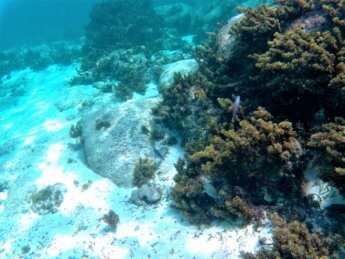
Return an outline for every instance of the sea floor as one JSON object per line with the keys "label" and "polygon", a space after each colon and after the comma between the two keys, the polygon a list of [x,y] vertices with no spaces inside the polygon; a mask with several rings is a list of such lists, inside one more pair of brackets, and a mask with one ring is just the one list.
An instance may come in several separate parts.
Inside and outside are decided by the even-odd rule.
{"label": "sea floor", "polygon": [[[114,102],[112,94],[105,94],[90,85],[69,86],[68,82],[76,73],[77,63],[67,67],[51,66],[41,72],[34,72],[28,69],[11,73],[10,77],[2,79],[3,90],[13,93],[1,96],[0,125],[0,238],[0,258],[194,258],[238,258],[241,252],[256,252],[261,237],[271,238],[270,226],[264,225],[256,229],[251,226],[241,228],[231,222],[216,222],[211,226],[197,227],[186,222],[179,213],[170,207],[169,188],[174,185],[173,178],[176,172],[174,166],[178,158],[183,156],[183,149],[176,145],[170,148],[168,155],[162,165],[165,171],[156,178],[156,183],[164,188],[163,198],[158,204],[138,207],[128,201],[133,188],[120,188],[113,183],[90,170],[86,165],[80,144],[69,136],[70,127],[84,115],[107,105],[123,105],[124,103]],[[30,198],[33,192],[58,182],[65,187],[64,198],[56,213],[41,215],[34,213],[30,207]],[[113,210],[120,216],[120,222],[115,230],[110,229],[102,218],[109,210]],[[145,95],[135,94],[131,102],[145,98],[158,97],[157,85],[150,84]]]}

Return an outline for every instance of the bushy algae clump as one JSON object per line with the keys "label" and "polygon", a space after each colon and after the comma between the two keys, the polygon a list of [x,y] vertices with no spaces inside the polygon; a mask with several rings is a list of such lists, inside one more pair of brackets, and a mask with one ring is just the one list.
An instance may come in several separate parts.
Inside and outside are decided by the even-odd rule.
{"label": "bushy algae clump", "polygon": [[90,22],[86,28],[86,45],[84,46],[84,50],[95,48],[95,49],[104,50],[116,48],[132,47],[138,45],[154,44],[162,34],[161,19],[154,11],[150,0],[143,0],[139,1],[131,0],[107,0],[95,5],[91,11],[90,18]]}
{"label": "bushy algae clump", "polygon": [[[219,39],[225,39],[218,35],[195,51],[200,68],[197,75],[182,77],[177,76],[173,87],[163,90],[163,102],[153,111],[159,121],[181,133],[186,149],[185,160],[180,160],[176,165],[178,173],[175,178],[176,185],[172,190],[173,206],[179,209],[187,218],[196,223],[204,223],[217,218],[224,219],[240,218],[246,223],[262,218],[264,211],[271,213],[278,209],[287,222],[277,225],[275,232],[275,245],[271,257],[287,254],[287,258],[300,256],[313,257],[332,256],[339,246],[331,246],[332,241],[321,244],[319,232],[308,229],[293,220],[305,220],[320,212],[310,204],[303,191],[304,181],[304,171],[311,160],[317,162],[321,178],[344,191],[344,130],[345,86],[344,65],[345,43],[344,39],[345,23],[345,2],[341,0],[278,0],[273,7],[261,6],[257,9],[239,9],[243,14],[226,32],[231,39],[227,44],[219,44]],[[280,237],[294,236],[296,231],[295,244],[285,244]],[[326,227],[328,221],[323,221],[322,230],[331,233],[334,229]],[[305,236],[307,241],[297,240],[299,235]],[[283,232],[287,227],[291,233]],[[221,46],[229,49],[220,51]]]}
{"label": "bushy algae clump", "polygon": [[145,184],[149,182],[149,180],[153,179],[155,175],[156,167],[156,165],[154,161],[148,158],[140,158],[137,163],[134,169],[133,184],[138,187],[140,187]]}
{"label": "bushy algae clump", "polygon": [[310,138],[308,145],[315,152],[317,156],[317,163],[321,165],[320,170],[320,175],[323,180],[330,182],[335,186],[339,188],[344,194],[345,190],[345,118],[336,117],[334,122],[322,125],[321,131],[313,134]]}
{"label": "bushy algae clump", "polygon": [[235,92],[245,99],[250,99],[249,108],[254,109],[260,104],[272,113],[283,117],[295,122],[303,122],[307,127],[314,123],[315,117],[321,114],[324,119],[329,117],[340,116],[344,108],[344,12],[344,2],[339,0],[331,1],[310,1],[278,1],[275,7],[262,6],[257,9],[239,9],[244,15],[228,32],[233,41],[226,57],[217,55],[217,43],[215,39],[199,51],[200,68],[213,84],[210,94],[228,97]]}
{"label": "bushy algae clump", "polygon": [[108,228],[115,229],[120,221],[120,219],[118,215],[119,214],[116,214],[113,210],[109,210],[109,212],[103,216],[102,220],[110,227]]}
{"label": "bushy algae clump", "polygon": [[243,254],[243,258],[257,258],[261,259],[274,258],[338,258],[337,250],[344,245],[344,241],[339,234],[332,236],[326,236],[319,230],[312,232],[302,223],[297,221],[287,222],[276,214],[272,214],[271,219],[274,224],[273,237],[273,248],[270,250],[263,250],[255,255],[251,254]]}
{"label": "bushy algae clump", "polygon": [[63,201],[63,193],[64,187],[60,184],[56,184],[54,185],[50,185],[32,194],[31,199],[31,210],[40,215],[44,215],[50,213],[56,213],[59,207]]}
{"label": "bushy algae clump", "polygon": [[[260,107],[245,119],[239,121],[235,127],[215,129],[215,133],[211,137],[208,144],[195,153],[186,153],[188,168],[180,165],[177,168],[179,173],[175,178],[177,184],[171,193],[177,207],[181,208],[193,220],[194,216],[199,217],[201,213],[212,218],[225,218],[238,217],[250,220],[256,217],[249,207],[249,204],[273,204],[281,198],[291,197],[299,193],[298,184],[302,179],[301,164],[302,149],[291,124],[287,120],[276,123],[272,122],[272,117],[264,108]],[[216,190],[215,197],[211,197],[205,188],[205,176],[209,180]]]}
{"label": "bushy algae clump", "polygon": [[148,66],[148,62],[147,54],[161,45],[160,40],[163,34],[161,17],[157,15],[154,11],[150,0],[137,1],[129,0],[107,0],[95,5],[92,10],[90,16],[90,21],[86,28],[86,39],[81,51],[82,55],[81,66],[78,76],[72,79],[71,84],[92,83],[99,81],[112,81],[117,80],[121,82],[115,88],[116,97],[123,99],[130,98],[135,90],[142,93],[146,89],[144,71]]}

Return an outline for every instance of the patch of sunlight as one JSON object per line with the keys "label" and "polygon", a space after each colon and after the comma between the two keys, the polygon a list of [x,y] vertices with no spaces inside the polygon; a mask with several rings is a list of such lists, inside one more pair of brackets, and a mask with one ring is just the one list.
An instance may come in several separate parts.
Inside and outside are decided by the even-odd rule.
{"label": "patch of sunlight", "polygon": [[64,149],[64,148],[63,144],[59,143],[54,144],[50,145],[47,151],[46,156],[46,162],[51,163],[56,163],[61,157],[62,153]]}
{"label": "patch of sunlight", "polygon": [[83,191],[82,186],[78,186],[74,183],[78,181],[78,176],[75,172],[69,171],[65,171],[63,166],[58,166],[53,164],[45,163],[45,162],[38,165],[38,167],[42,172],[41,177],[37,179],[36,183],[39,188],[43,188],[45,186],[52,185],[58,183],[63,184],[67,191],[64,194],[64,200],[59,209],[60,213],[65,215],[69,215],[75,211],[81,203],[85,207],[90,207],[96,209],[108,209],[109,205],[107,201],[108,196],[112,189],[112,187],[108,179],[103,179],[99,181],[93,182],[91,186],[87,190]]}
{"label": "patch of sunlight", "polygon": [[75,247],[79,244],[82,244],[86,237],[80,236],[82,235],[75,236],[61,235],[57,235],[51,243],[51,247],[46,248],[47,251],[42,251],[43,253],[41,254],[46,254],[49,256],[53,257],[57,257],[60,253],[65,252]]}
{"label": "patch of sunlight", "polygon": [[25,231],[31,228],[32,226],[39,217],[40,219],[40,216],[32,212],[26,214],[22,214],[20,220],[19,219],[19,224],[20,230],[18,231]]}
{"label": "patch of sunlight", "polygon": [[87,234],[78,234],[73,236],[65,235],[57,235],[51,243],[51,246],[43,250],[41,254],[44,254],[49,257],[57,257],[61,254],[67,251],[77,247],[86,249],[90,249],[90,246],[95,253],[102,258],[124,258],[128,253],[128,249],[126,249],[114,246],[111,244],[113,240],[108,238],[110,237],[105,236],[101,238],[97,237],[97,242]]}
{"label": "patch of sunlight", "polygon": [[186,241],[186,246],[189,250],[191,254],[210,254],[216,252],[220,250],[224,250],[230,252],[234,257],[238,257],[240,255],[240,251],[250,252],[253,253],[257,250],[259,241],[259,237],[264,235],[265,237],[270,238],[271,236],[268,229],[261,229],[260,232],[255,231],[252,225],[247,226],[247,227],[240,229],[228,231],[221,234],[219,233],[215,235],[212,233],[204,233],[201,235],[196,237],[193,233],[189,235]]}
{"label": "patch of sunlight", "polygon": [[44,126],[46,130],[51,132],[53,131],[57,131],[63,128],[64,127],[63,123],[60,122],[56,120],[48,120],[44,122]]}
{"label": "patch of sunlight", "polygon": [[14,123],[12,122],[7,124],[6,124],[2,127],[5,129],[9,129],[13,127]]}
{"label": "patch of sunlight", "polygon": [[27,138],[24,142],[24,146],[27,146],[32,143],[35,139],[35,137],[31,136]]}
{"label": "patch of sunlight", "polygon": [[41,178],[37,179],[36,184],[42,187],[43,186],[52,185],[58,183],[60,183],[64,185],[67,189],[68,190],[75,188],[75,182],[78,178],[78,176],[73,172],[65,172],[63,166],[52,165],[50,164],[42,163],[38,165],[38,167],[42,172]]}
{"label": "patch of sunlight", "polygon": [[97,254],[103,258],[114,258],[118,259],[123,258],[129,258],[128,254],[129,250],[124,248],[115,246],[111,244],[113,240],[113,239],[106,236],[99,236],[101,237],[97,237],[97,242],[94,242],[94,246],[93,249],[96,253]]}
{"label": "patch of sunlight", "polygon": [[210,239],[208,235],[207,235],[202,234],[204,235],[202,235],[198,237],[194,237],[194,235],[189,235],[186,241],[186,247],[190,252],[192,254],[199,254],[212,253],[217,251],[221,248],[222,242],[216,239]]}
{"label": "patch of sunlight", "polygon": [[10,169],[15,166],[15,165],[16,164],[11,161],[10,161],[6,163],[4,167],[6,168],[4,169]]}
{"label": "patch of sunlight", "polygon": [[[0,251],[3,250],[1,251],[5,254],[13,254],[12,247],[12,243],[13,243],[17,240],[13,238],[13,239],[6,240],[6,242],[4,242],[4,243],[0,241]],[[1,257],[4,258],[6,257]]]}
{"label": "patch of sunlight", "polygon": [[79,204],[81,204],[85,207],[89,207],[98,210],[102,209],[103,210],[109,210],[109,205],[107,201],[108,196],[112,189],[109,183],[109,180],[105,179],[99,180],[101,181],[93,182],[92,184],[87,190],[83,191],[81,186],[77,187],[74,184],[76,177],[73,178],[69,176],[64,176],[70,179],[69,183],[65,184],[67,187],[67,191],[64,196],[64,201],[60,207],[60,213],[67,215],[72,213],[76,209]]}
{"label": "patch of sunlight", "polygon": [[121,224],[117,227],[116,236],[118,238],[123,238],[134,237],[138,238],[138,241],[141,246],[147,245],[152,241],[157,239],[157,233],[154,232],[154,227],[156,226],[152,223],[141,223],[140,226],[140,231],[136,231],[136,227],[138,224],[137,220],[132,222],[126,222],[125,224]]}

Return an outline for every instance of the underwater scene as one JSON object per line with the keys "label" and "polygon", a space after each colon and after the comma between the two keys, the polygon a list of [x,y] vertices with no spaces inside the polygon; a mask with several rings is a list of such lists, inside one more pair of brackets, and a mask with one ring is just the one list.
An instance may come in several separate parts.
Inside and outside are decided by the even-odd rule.
{"label": "underwater scene", "polygon": [[231,258],[283,258],[290,259],[345,258],[345,0],[22,0],[0,0],[0,258],[176,258],[215,259]]}

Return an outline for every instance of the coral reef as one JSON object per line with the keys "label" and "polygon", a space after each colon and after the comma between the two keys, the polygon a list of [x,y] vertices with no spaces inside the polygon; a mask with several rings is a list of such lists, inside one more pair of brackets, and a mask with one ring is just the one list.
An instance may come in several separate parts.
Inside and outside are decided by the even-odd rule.
{"label": "coral reef", "polygon": [[313,134],[310,138],[307,146],[316,152],[317,162],[319,166],[319,173],[321,178],[326,181],[331,182],[335,186],[339,188],[345,194],[345,119],[339,117],[333,122],[322,125],[321,131]]}
{"label": "coral reef", "polygon": [[140,187],[145,184],[150,180],[154,178],[156,169],[156,165],[154,161],[146,157],[147,158],[140,158],[136,165],[135,164],[133,179],[133,185]]}

